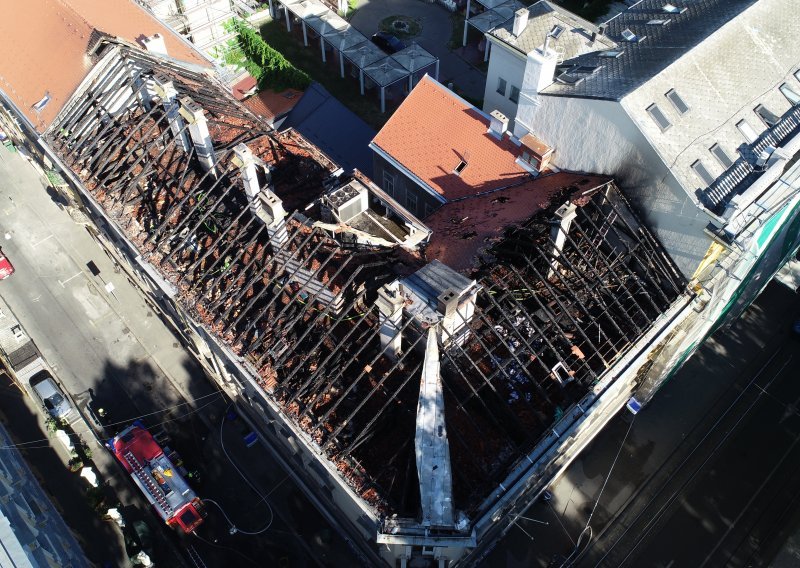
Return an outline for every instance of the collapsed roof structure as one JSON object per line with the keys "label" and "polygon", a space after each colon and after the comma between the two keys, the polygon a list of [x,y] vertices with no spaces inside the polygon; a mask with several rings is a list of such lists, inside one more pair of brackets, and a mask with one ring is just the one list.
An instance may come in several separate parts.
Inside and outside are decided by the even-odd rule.
{"label": "collapsed roof structure", "polygon": [[653,343],[663,321],[684,291],[682,276],[609,179],[567,175],[547,180],[544,198],[512,227],[499,230],[473,270],[460,273],[423,253],[432,230],[357,171],[345,175],[328,157],[293,131],[276,133],[232,97],[209,73],[101,34],[90,44],[93,67],[42,133],[43,149],[82,193],[88,208],[142,277],[159,289],[158,297],[204,345],[219,383],[253,409],[282,451],[298,460],[307,485],[349,522],[349,530],[385,545],[380,551],[388,558],[406,558],[418,547],[435,547],[440,558],[458,558],[447,549],[475,546],[477,520],[492,518],[508,501],[541,482],[535,474],[549,466],[569,435],[621,376],[614,367],[629,369],[634,346]]}

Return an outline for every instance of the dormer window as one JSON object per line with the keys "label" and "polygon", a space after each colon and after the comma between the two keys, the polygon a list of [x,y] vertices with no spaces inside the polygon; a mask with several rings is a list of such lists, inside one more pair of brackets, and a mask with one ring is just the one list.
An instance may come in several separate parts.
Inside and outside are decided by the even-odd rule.
{"label": "dormer window", "polygon": [[672,4],[668,3],[663,5],[662,10],[663,12],[673,14],[680,14],[686,11],[686,7],[679,8]]}
{"label": "dormer window", "polygon": [[645,36],[640,37],[630,30],[631,29],[625,28],[621,33],[622,38],[626,41],[633,43],[638,43],[645,39]]}

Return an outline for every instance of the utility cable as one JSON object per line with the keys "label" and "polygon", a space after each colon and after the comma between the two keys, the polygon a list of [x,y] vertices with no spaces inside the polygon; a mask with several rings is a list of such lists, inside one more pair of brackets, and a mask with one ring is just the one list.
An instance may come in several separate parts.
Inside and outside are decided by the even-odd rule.
{"label": "utility cable", "polygon": [[225,416],[233,406],[233,403],[230,403],[223,414],[220,424],[219,434],[220,444],[224,454],[230,463],[248,485],[252,489],[254,493],[260,497],[262,502],[266,504],[270,514],[270,518],[265,527],[255,532],[244,531],[239,529],[232,523],[219,504],[208,499],[217,506],[228,521],[232,529],[246,535],[257,535],[262,533],[269,529],[273,523],[274,519],[274,513],[272,508],[267,500],[267,498],[250,480],[241,470],[228,453],[225,447],[223,437],[223,430],[225,422]]}
{"label": "utility cable", "polygon": [[[140,419],[176,409],[212,396],[223,396],[219,390],[199,397],[191,401],[187,401],[168,407],[163,408],[152,412],[140,415],[121,421],[110,423],[103,427],[110,427],[124,425]],[[0,446],[0,450],[6,450],[17,449],[21,450],[50,448],[51,438],[43,438],[41,439]],[[149,427],[155,427],[182,419],[195,413],[216,402],[216,398],[180,416],[149,425]],[[82,430],[72,430],[75,435],[88,434],[94,431],[90,428]]]}
{"label": "utility cable", "polygon": [[[591,525],[592,518],[599,504],[600,500],[631,431],[637,415],[633,415],[628,428],[605,478],[586,523],[583,529],[579,535],[574,549],[561,565],[561,568],[570,566],[574,556],[576,558],[588,547],[592,540],[593,536],[593,531]],[[587,534],[587,539],[585,545],[581,546],[582,541]]]}

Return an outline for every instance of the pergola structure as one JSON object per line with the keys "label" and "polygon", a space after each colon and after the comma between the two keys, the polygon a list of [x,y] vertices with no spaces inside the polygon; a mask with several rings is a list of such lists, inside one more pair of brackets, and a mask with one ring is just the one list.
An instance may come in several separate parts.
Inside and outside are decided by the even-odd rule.
{"label": "pergola structure", "polygon": [[345,78],[345,59],[351,63],[358,71],[361,95],[365,94],[365,77],[380,89],[381,113],[386,111],[386,90],[403,80],[408,78],[408,90],[412,89],[415,81],[428,70],[432,70],[435,77],[438,81],[439,69],[439,59],[415,43],[392,55],[388,55],[342,18],[317,0],[277,0],[283,8],[287,31],[291,31],[291,14],[300,20],[303,32],[303,39],[305,46],[309,45],[308,27],[312,29],[319,37],[322,62],[327,62],[327,49],[332,49],[338,56],[340,76]]}

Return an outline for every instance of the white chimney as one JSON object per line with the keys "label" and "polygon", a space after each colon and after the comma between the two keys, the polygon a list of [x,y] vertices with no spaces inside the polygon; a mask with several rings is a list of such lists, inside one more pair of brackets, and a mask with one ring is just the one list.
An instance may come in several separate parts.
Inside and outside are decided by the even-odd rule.
{"label": "white chimney", "polygon": [[148,51],[159,54],[164,55],[168,55],[168,54],[164,39],[160,34],[157,33],[150,37],[144,37],[141,41],[144,48]]}
{"label": "white chimney", "polygon": [[189,124],[189,131],[198,157],[205,170],[212,170],[213,176],[214,161],[214,156],[213,145],[207,125],[207,120],[204,114],[204,109],[189,97],[185,96],[180,99],[181,107],[179,111]]}
{"label": "white chimney", "polygon": [[[568,202],[559,207],[555,214],[554,220],[553,218],[550,238],[554,244],[552,254],[556,259],[560,254],[567,237],[572,222],[577,214],[575,204]],[[548,278],[552,277],[559,264],[555,258],[551,261],[551,267],[548,273]]]}
{"label": "white chimney", "polygon": [[402,350],[402,336],[401,331],[404,299],[402,293],[402,287],[398,281],[394,281],[385,285],[378,290],[377,304],[380,314],[380,334],[381,348],[389,357],[397,359]]}
{"label": "white chimney", "polygon": [[179,105],[177,102],[177,92],[171,79],[161,73],[156,73],[153,77],[153,90],[158,97],[160,97],[168,118],[171,130],[173,134],[178,140],[178,144],[185,152],[189,151],[190,145],[188,134],[184,128],[184,123],[179,113]]}
{"label": "white chimney", "polygon": [[520,36],[525,29],[527,25],[529,16],[529,12],[528,8],[521,8],[515,12],[514,17],[512,32],[515,38]]}
{"label": "white chimney", "polygon": [[490,114],[491,121],[490,122],[489,132],[497,138],[502,139],[503,134],[507,131],[509,119],[498,110],[493,110]]}
{"label": "white chimney", "polygon": [[259,194],[260,190],[254,157],[251,150],[244,143],[239,143],[234,148],[234,164],[240,168],[242,181],[248,201],[252,203]]}
{"label": "white chimney", "polygon": [[514,126],[514,133],[519,139],[531,131],[531,127],[535,122],[535,115],[541,103],[538,96],[540,92],[553,82],[558,58],[556,52],[543,45],[539,48],[535,49],[528,53]]}

